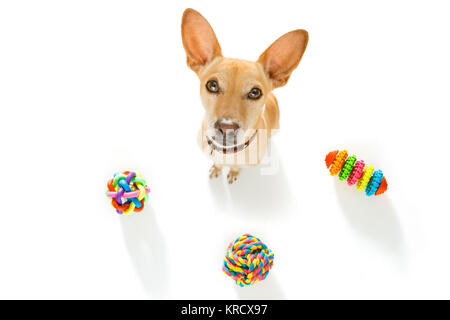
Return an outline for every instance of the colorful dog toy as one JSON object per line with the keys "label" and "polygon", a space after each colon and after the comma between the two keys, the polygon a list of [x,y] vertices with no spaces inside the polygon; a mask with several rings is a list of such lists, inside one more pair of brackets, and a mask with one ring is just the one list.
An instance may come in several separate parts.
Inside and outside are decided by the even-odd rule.
{"label": "colorful dog toy", "polygon": [[333,176],[339,174],[339,180],[347,180],[348,186],[356,185],[358,191],[365,190],[367,196],[378,195],[383,194],[387,189],[388,185],[386,179],[383,175],[383,171],[379,170],[374,171],[374,167],[371,165],[366,165],[363,160],[357,160],[355,155],[348,157],[347,149],[342,151],[336,150],[327,154],[325,161],[327,167]]}
{"label": "colorful dog toy", "polygon": [[116,173],[113,178],[108,181],[107,188],[108,186],[107,196],[112,198],[111,203],[116,210],[118,214],[130,215],[134,211],[139,212],[144,208],[144,204],[147,202],[150,189],[146,184],[146,182],[139,173],[126,171],[122,173]]}
{"label": "colorful dog toy", "polygon": [[242,287],[251,285],[266,278],[273,265],[274,254],[259,239],[248,234],[245,234],[237,239],[229,245],[225,256],[223,269],[224,273],[231,277]]}

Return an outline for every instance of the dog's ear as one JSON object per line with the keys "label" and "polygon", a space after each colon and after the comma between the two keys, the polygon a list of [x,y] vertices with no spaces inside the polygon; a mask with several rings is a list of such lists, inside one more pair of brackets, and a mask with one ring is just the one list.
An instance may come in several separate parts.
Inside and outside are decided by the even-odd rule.
{"label": "dog's ear", "polygon": [[220,45],[212,28],[206,19],[198,12],[192,9],[186,9],[183,14],[181,27],[183,44],[187,57],[187,64],[192,70],[198,73],[202,66],[213,60],[215,57],[222,56]]}
{"label": "dog's ear", "polygon": [[265,71],[272,81],[274,88],[284,86],[287,82],[292,72],[299,64],[308,43],[308,33],[306,30],[298,29],[285,34],[278,39],[268,48],[261,55],[258,60],[264,67]]}

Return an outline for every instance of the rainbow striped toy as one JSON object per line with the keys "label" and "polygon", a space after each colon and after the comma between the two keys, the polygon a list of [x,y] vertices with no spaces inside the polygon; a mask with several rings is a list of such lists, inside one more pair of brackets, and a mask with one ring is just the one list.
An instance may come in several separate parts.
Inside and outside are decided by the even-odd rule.
{"label": "rainbow striped toy", "polygon": [[245,233],[230,244],[225,255],[223,269],[224,273],[233,278],[239,286],[243,287],[251,285],[266,278],[273,265],[274,255],[268,247],[257,238]]}
{"label": "rainbow striped toy", "polygon": [[122,172],[124,173],[116,173],[113,178],[108,181],[107,185],[108,189],[106,195],[111,198],[111,205],[115,208],[117,213],[128,215],[133,212],[141,212],[148,199],[148,195],[150,192],[150,188],[146,185],[146,181],[141,177],[140,173],[138,173],[127,171]]}
{"label": "rainbow striped toy", "polygon": [[383,176],[383,172],[379,170],[374,171],[374,167],[371,165],[366,165],[363,160],[357,160],[356,155],[348,156],[347,150],[336,150],[328,153],[325,159],[326,166],[329,170],[331,175],[338,175],[341,181],[346,180],[349,186],[356,185],[357,191],[365,190],[367,196],[378,195],[382,194],[386,191],[388,186],[386,178]]}

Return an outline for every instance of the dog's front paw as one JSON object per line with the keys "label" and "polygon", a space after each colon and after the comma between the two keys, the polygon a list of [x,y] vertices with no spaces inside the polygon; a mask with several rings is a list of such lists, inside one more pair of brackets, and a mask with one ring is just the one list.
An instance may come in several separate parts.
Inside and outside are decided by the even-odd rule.
{"label": "dog's front paw", "polygon": [[219,176],[221,173],[222,168],[217,166],[214,164],[213,164],[209,171],[209,178],[211,179],[219,177]]}
{"label": "dog's front paw", "polygon": [[230,170],[227,176],[227,180],[229,184],[231,184],[236,181],[238,176],[240,172],[240,169],[230,169]]}

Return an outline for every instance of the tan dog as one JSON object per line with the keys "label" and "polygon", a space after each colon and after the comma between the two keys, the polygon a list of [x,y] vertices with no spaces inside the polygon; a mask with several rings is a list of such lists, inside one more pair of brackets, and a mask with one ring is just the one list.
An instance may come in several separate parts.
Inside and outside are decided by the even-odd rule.
{"label": "tan dog", "polygon": [[233,184],[242,168],[259,165],[266,152],[268,140],[275,130],[279,130],[279,110],[277,101],[271,90],[286,84],[292,72],[298,65],[306,48],[308,41],[308,33],[304,30],[295,30],[284,35],[277,40],[254,62],[223,57],[219,43],[213,30],[207,20],[199,13],[192,9],[185,9],[182,20],[182,38],[187,57],[187,64],[198,75],[201,85],[200,93],[202,102],[206,111],[199,137],[199,142],[203,151],[211,157],[214,163],[210,170],[210,178],[218,177],[224,165],[229,167],[228,182]]}

